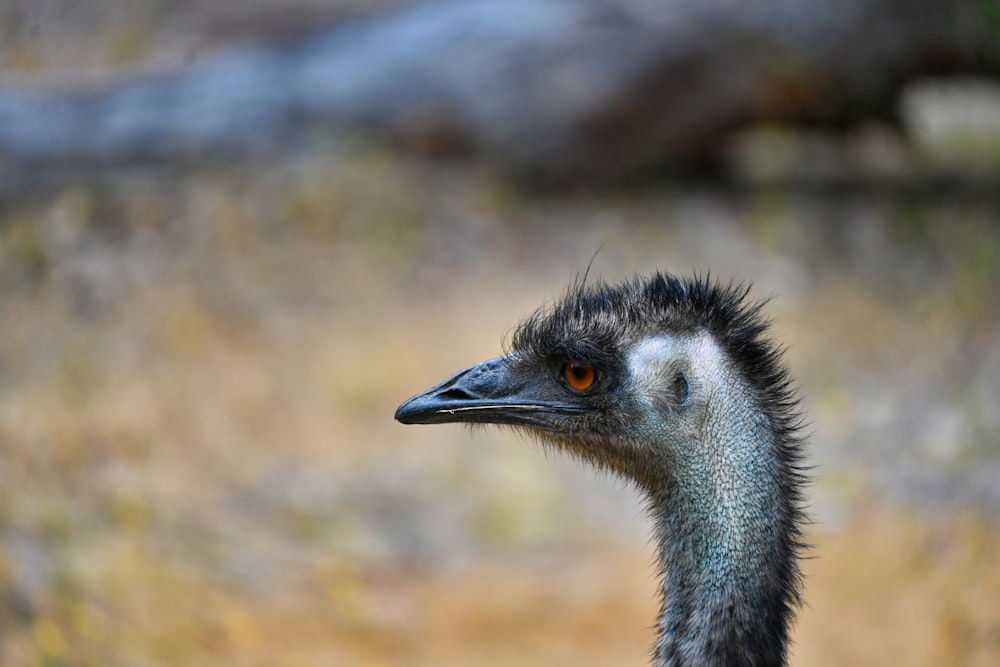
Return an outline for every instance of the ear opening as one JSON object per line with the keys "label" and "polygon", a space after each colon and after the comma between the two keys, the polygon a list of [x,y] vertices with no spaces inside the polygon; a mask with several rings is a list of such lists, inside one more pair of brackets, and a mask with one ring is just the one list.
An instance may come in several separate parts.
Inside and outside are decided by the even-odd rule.
{"label": "ear opening", "polygon": [[670,384],[670,396],[675,405],[680,406],[685,406],[689,404],[690,400],[690,386],[685,375],[679,371],[674,374]]}

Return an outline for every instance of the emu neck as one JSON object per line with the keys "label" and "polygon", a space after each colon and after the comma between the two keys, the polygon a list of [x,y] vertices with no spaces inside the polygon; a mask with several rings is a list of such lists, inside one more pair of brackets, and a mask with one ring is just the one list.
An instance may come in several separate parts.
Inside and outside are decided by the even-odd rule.
{"label": "emu neck", "polygon": [[662,607],[654,664],[658,667],[721,665],[784,665],[788,625],[796,578],[788,522],[788,500],[782,496],[774,439],[767,417],[751,406],[747,400],[731,391],[714,395],[711,416],[684,442],[674,442],[665,450],[671,453],[658,489],[650,494],[657,524],[660,566],[663,574]]}

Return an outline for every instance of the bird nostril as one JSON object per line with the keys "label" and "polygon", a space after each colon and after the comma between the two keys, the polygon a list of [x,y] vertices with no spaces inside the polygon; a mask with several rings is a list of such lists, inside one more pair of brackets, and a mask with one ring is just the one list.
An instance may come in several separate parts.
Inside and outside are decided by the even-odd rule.
{"label": "bird nostril", "polygon": [[457,388],[452,388],[440,394],[439,398],[451,400],[473,400],[475,397],[465,390]]}

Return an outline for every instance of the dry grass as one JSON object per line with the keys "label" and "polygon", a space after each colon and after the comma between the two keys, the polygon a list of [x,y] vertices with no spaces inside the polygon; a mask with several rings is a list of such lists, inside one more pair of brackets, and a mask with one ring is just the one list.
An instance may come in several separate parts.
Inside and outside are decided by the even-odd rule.
{"label": "dry grass", "polygon": [[[656,266],[703,267],[757,277],[759,294],[778,293],[772,309],[807,395],[821,480],[816,487],[815,559],[808,562],[808,601],[797,630],[794,665],[987,665],[1000,660],[1000,528],[965,506],[926,500],[919,511],[885,499],[873,470],[895,471],[895,456],[955,469],[989,463],[996,410],[982,408],[991,385],[996,313],[969,305],[991,285],[996,236],[976,204],[947,214],[965,218],[964,227],[948,227],[949,216],[927,222],[929,238],[950,230],[925,256],[888,242],[870,262],[848,234],[789,232],[786,220],[821,213],[822,204],[743,200],[712,192],[525,200],[489,176],[410,167],[376,155],[335,165],[319,162],[263,174],[202,174],[171,180],[127,178],[111,193],[74,187],[53,198],[7,206],[0,219],[3,292],[0,307],[0,660],[3,665],[441,665],[644,664],[652,636],[655,588],[634,499],[615,484],[490,431],[403,428],[390,420],[397,402],[443,374],[498,350],[498,334],[551,295],[604,244],[593,271],[614,277]],[[936,424],[937,409],[957,410],[968,427],[940,431],[945,449],[927,449],[906,422]],[[915,275],[930,266],[933,289],[885,280],[885,262]],[[886,230],[898,208],[874,209]]]}

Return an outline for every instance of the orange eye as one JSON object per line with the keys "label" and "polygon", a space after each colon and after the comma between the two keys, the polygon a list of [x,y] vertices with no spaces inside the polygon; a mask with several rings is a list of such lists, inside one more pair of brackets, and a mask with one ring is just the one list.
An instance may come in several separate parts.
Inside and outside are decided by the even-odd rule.
{"label": "orange eye", "polygon": [[596,377],[596,373],[593,367],[589,364],[582,362],[569,361],[564,366],[563,372],[567,382],[574,390],[583,391],[589,389],[594,384]]}

